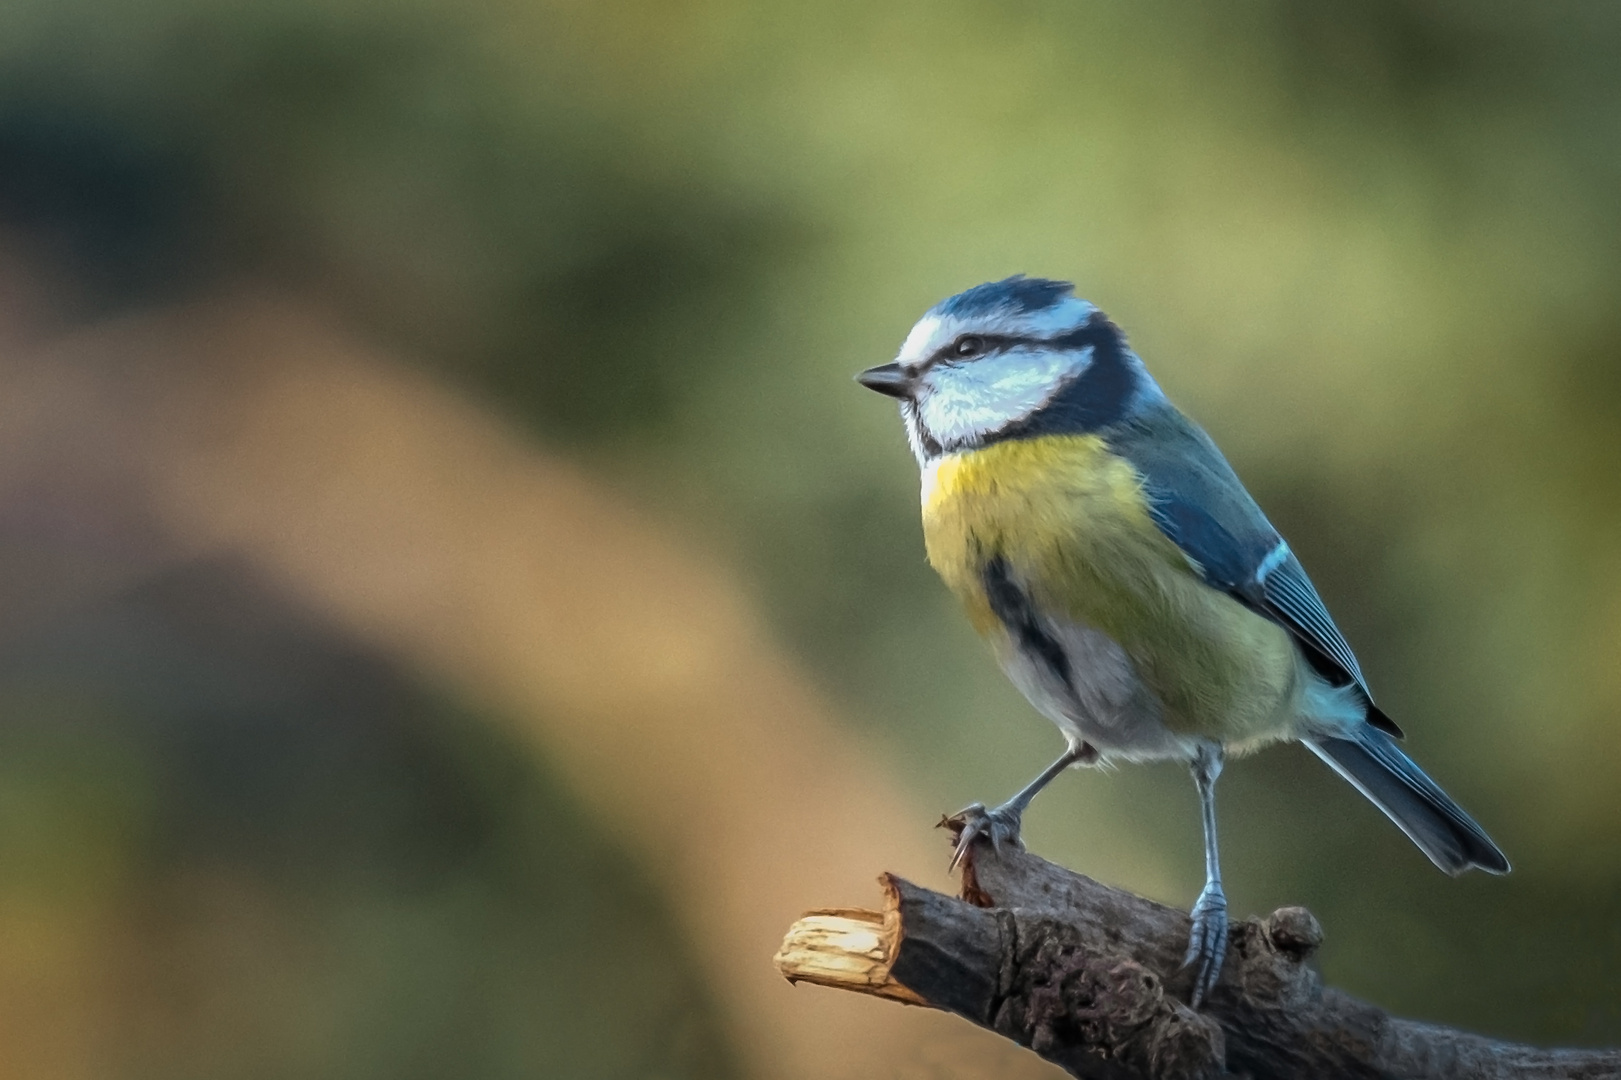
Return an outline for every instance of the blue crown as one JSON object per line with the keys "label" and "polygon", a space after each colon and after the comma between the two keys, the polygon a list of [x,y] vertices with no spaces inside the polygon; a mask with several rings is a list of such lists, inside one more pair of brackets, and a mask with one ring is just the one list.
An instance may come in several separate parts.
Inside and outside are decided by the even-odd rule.
{"label": "blue crown", "polygon": [[936,314],[955,316],[977,316],[1000,310],[1009,310],[1022,314],[1031,314],[1053,307],[1073,292],[1073,283],[1036,278],[1028,278],[1021,274],[1012,276],[1000,281],[978,285],[941,302],[935,309]]}

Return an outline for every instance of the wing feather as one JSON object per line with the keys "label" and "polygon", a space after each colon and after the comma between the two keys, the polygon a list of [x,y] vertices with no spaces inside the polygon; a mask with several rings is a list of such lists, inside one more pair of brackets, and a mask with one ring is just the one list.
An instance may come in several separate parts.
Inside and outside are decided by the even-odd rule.
{"label": "wing feather", "polygon": [[1372,696],[1355,656],[1297,558],[1263,514],[1209,436],[1167,404],[1138,418],[1115,434],[1110,445],[1140,471],[1154,521],[1208,583],[1290,630],[1327,677],[1338,683],[1355,683],[1372,704]]}
{"label": "wing feather", "polygon": [[1291,552],[1283,562],[1261,579],[1261,599],[1266,611],[1293,631],[1320,654],[1330,660],[1369,696],[1365,679],[1355,656],[1299,562]]}

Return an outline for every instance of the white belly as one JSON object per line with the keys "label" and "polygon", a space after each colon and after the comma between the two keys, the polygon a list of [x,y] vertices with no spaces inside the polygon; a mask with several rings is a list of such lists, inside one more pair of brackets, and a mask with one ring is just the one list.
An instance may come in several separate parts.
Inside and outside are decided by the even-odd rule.
{"label": "white belly", "polygon": [[1009,634],[1003,633],[995,644],[998,659],[1007,676],[1036,709],[1055,723],[1073,748],[1087,742],[1104,758],[1136,761],[1191,758],[1197,740],[1175,734],[1162,721],[1160,703],[1138,677],[1134,663],[1119,644],[1099,630],[1075,623],[1048,620],[1045,629],[1068,658],[1070,677],[1067,683],[1039,658],[1021,650]]}

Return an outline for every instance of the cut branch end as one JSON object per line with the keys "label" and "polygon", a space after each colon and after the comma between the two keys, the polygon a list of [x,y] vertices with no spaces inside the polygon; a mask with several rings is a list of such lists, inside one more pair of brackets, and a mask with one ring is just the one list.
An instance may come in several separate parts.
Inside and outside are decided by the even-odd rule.
{"label": "cut branch end", "polygon": [[888,902],[884,911],[839,908],[810,910],[791,926],[773,960],[777,968],[792,983],[804,982],[880,997],[915,1005],[928,1005],[925,1000],[890,976],[901,933],[900,917],[894,891],[888,888]]}

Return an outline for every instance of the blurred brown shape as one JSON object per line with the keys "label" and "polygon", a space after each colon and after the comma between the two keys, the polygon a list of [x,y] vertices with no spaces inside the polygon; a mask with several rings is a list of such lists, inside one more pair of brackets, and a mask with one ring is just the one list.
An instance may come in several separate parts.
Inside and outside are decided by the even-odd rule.
{"label": "blurred brown shape", "polygon": [[[927,814],[907,804],[787,660],[724,572],[465,397],[349,335],[307,304],[245,288],[224,298],[119,321],[60,340],[0,368],[0,497],[47,474],[94,532],[98,512],[115,516],[131,575],[180,557],[237,556],[355,637],[504,717],[555,766],[581,801],[647,866],[692,935],[722,921],[735,948],[697,950],[752,1075],[809,1076],[1037,1074],[1042,1066],[921,1010],[873,1011],[843,995],[789,989],[769,962],[782,927],[811,899],[858,898],[871,890],[870,866],[890,864],[921,878],[942,876],[946,851]],[[54,589],[29,603],[69,605],[72,591]]]}

